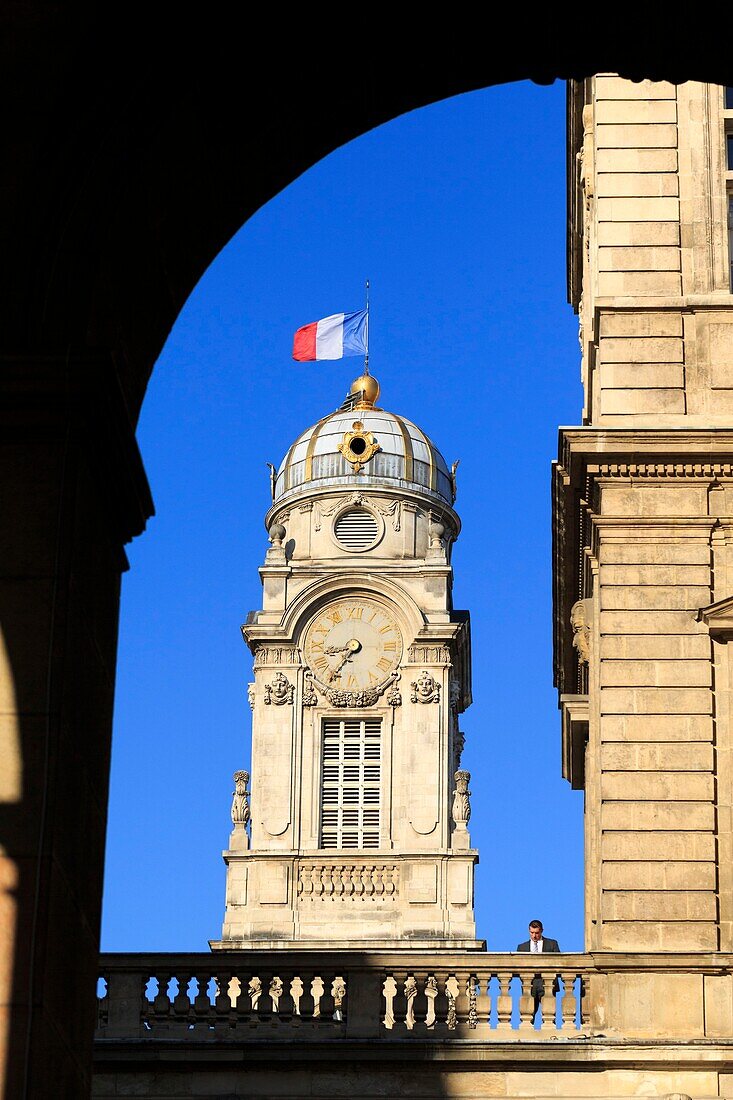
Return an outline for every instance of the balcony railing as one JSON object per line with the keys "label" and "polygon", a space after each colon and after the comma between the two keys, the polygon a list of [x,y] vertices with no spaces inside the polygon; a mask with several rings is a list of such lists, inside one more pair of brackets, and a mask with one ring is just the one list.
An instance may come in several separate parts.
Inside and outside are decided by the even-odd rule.
{"label": "balcony railing", "polygon": [[[542,955],[461,952],[432,954],[406,951],[331,952],[324,950],[199,953],[195,954],[105,955],[100,960],[97,1040],[117,1040],[206,1042],[311,1039],[337,1041],[356,1039],[447,1041],[471,1039],[496,1043],[601,1037],[685,1036],[733,1038],[733,956],[721,953],[610,953]],[[656,1004],[653,1020],[643,1006]]]}
{"label": "balcony railing", "polygon": [[244,952],[235,954],[102,956],[100,971],[97,1038],[104,1039],[153,1039],[204,1040],[277,1038],[292,1039],[295,1033],[337,1040],[345,1036],[393,1039],[431,1036],[449,1040],[468,1037],[507,1040],[578,1035],[588,1026],[587,1003],[593,968],[588,956],[571,954],[538,958],[517,954],[412,955],[408,952],[363,954]]}

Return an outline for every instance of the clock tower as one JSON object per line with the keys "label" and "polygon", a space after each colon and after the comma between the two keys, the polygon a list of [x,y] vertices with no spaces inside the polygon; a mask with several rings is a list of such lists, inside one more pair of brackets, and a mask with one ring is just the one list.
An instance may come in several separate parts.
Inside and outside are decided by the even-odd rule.
{"label": "clock tower", "polygon": [[408,419],[378,408],[379,384],[367,372],[354,382],[344,404],[298,437],[272,477],[272,503],[265,520],[271,545],[262,568],[263,608],[250,614],[242,631],[254,657],[254,680],[248,689],[253,718],[251,796],[246,772],[237,773],[227,865],[226,909],[222,937],[211,948],[348,947],[482,948],[475,936],[473,883],[477,852],[470,847],[470,774],[461,769],[460,715],[471,702],[469,614],[453,611],[451,552],[461,526],[454,508],[455,476],[429,438]]}

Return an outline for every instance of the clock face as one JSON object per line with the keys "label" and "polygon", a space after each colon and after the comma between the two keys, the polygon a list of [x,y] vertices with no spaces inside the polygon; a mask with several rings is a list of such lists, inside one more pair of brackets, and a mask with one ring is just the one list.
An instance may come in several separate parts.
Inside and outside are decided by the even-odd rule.
{"label": "clock face", "polygon": [[334,602],[322,610],[308,631],[304,649],[307,663],[321,682],[331,687],[343,690],[362,690],[383,683],[399,663],[402,652],[402,641],[399,629],[392,615],[380,604],[365,598],[350,598]]}

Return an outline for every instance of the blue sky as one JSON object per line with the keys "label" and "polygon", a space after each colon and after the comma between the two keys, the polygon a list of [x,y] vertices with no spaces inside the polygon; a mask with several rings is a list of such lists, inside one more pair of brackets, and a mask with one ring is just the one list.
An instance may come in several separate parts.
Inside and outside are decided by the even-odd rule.
{"label": "blue sky", "polygon": [[464,95],[403,116],[336,151],[297,180],[246,223],[207,270],[178,318],[153,374],[137,432],[158,512],[145,534],[128,547],[131,568],[123,583],[102,941],[104,950],[204,950],[221,928],[232,771],[249,766],[250,714],[246,692],[252,661],[238,631],[249,610],[260,606],[259,566],[267,546],[263,517],[269,502],[267,460],[278,464],[296,434],[337,406],[360,367],[360,359],[297,366],[289,359],[294,330],[327,314],[361,308],[365,278],[371,279],[370,366],[382,385],[381,406],[413,419],[432,437],[449,463],[460,458],[458,501],[464,529],[454,551],[455,606],[472,612],[474,705],[463,715],[464,764],[472,773],[472,840],[482,853],[476,881],[477,931],[493,950],[513,949],[535,915],[567,951],[583,949],[583,799],[560,776],[560,723],[552,681],[550,464],[557,451],[557,425],[579,423],[582,404],[576,322],[565,296],[564,84],[547,88],[524,82]]}

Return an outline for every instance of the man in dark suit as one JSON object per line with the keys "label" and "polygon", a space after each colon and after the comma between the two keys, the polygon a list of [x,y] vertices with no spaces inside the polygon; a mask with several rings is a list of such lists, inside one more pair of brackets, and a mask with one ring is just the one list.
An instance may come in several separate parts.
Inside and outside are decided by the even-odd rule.
{"label": "man in dark suit", "polygon": [[[540,953],[560,953],[559,945],[557,941],[544,936],[542,922],[536,919],[529,922],[529,933],[530,939],[517,945],[517,952]],[[532,1018],[533,1023],[541,1000],[545,991],[544,984],[540,975],[536,974],[532,981],[531,992],[534,999],[534,1008]],[[559,990],[559,982],[555,979],[552,992],[556,994]]]}
{"label": "man in dark suit", "polygon": [[518,945],[516,951],[521,952],[544,953],[560,953],[559,943],[555,940],[543,936],[543,926],[541,920],[532,920],[529,924],[529,931],[530,939]]}

